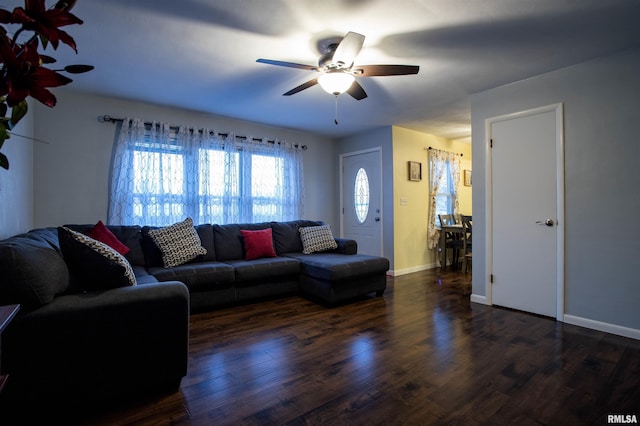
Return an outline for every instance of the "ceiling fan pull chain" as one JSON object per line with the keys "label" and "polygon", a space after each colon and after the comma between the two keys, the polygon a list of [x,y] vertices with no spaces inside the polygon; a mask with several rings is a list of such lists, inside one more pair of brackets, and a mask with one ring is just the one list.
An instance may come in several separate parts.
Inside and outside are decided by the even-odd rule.
{"label": "ceiling fan pull chain", "polygon": [[335,94],[335,108],[334,121],[335,125],[338,125],[338,94]]}

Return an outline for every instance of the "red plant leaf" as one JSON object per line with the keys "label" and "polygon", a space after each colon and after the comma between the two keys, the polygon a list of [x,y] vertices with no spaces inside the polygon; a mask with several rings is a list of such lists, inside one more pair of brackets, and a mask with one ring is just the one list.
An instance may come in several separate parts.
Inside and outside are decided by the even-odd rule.
{"label": "red plant leaf", "polygon": [[63,26],[84,23],[79,18],[68,11],[68,8],[56,8],[45,10],[44,0],[25,0],[25,8],[19,7],[15,8],[12,15],[12,22],[22,24],[24,29],[36,32],[36,33],[49,40],[54,49],[58,49],[59,40],[68,45],[77,52],[76,44],[71,36],[58,28]]}

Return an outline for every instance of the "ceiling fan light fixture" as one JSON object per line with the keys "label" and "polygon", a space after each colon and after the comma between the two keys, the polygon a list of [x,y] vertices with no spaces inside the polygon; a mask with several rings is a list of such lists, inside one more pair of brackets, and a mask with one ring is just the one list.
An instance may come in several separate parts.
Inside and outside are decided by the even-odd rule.
{"label": "ceiling fan light fixture", "polygon": [[354,76],[350,74],[341,72],[330,72],[322,75],[318,78],[318,82],[323,89],[328,93],[338,95],[348,90],[351,86],[355,80]]}

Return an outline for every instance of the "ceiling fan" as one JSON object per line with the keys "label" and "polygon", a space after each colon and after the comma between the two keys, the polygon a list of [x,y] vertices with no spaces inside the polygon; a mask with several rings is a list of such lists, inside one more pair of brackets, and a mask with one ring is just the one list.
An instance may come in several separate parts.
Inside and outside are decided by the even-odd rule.
{"label": "ceiling fan", "polygon": [[355,59],[364,44],[365,35],[349,31],[342,39],[332,39],[324,48],[325,52],[321,56],[316,66],[266,59],[257,59],[257,62],[268,64],[312,71],[320,73],[318,77],[304,83],[283,94],[285,96],[289,96],[319,84],[327,92],[337,96],[343,92],[347,93],[357,100],[362,100],[368,96],[360,84],[356,81],[356,77],[388,76],[417,74],[420,66],[410,65],[354,65]]}

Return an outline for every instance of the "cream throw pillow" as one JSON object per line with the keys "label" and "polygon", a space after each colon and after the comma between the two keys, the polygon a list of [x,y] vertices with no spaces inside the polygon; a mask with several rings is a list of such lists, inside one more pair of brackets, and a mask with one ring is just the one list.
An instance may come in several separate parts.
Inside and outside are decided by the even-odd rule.
{"label": "cream throw pillow", "polygon": [[336,242],[333,236],[329,225],[320,225],[322,226],[302,227],[299,230],[303,247],[303,253],[306,254],[334,249],[338,247]]}
{"label": "cream throw pillow", "polygon": [[153,240],[159,249],[162,255],[163,264],[165,268],[181,265],[190,261],[201,255],[205,255],[207,252],[205,248],[201,246],[201,241],[195,229],[191,218],[187,218],[182,222],[177,223],[170,226],[149,231],[148,234]]}

